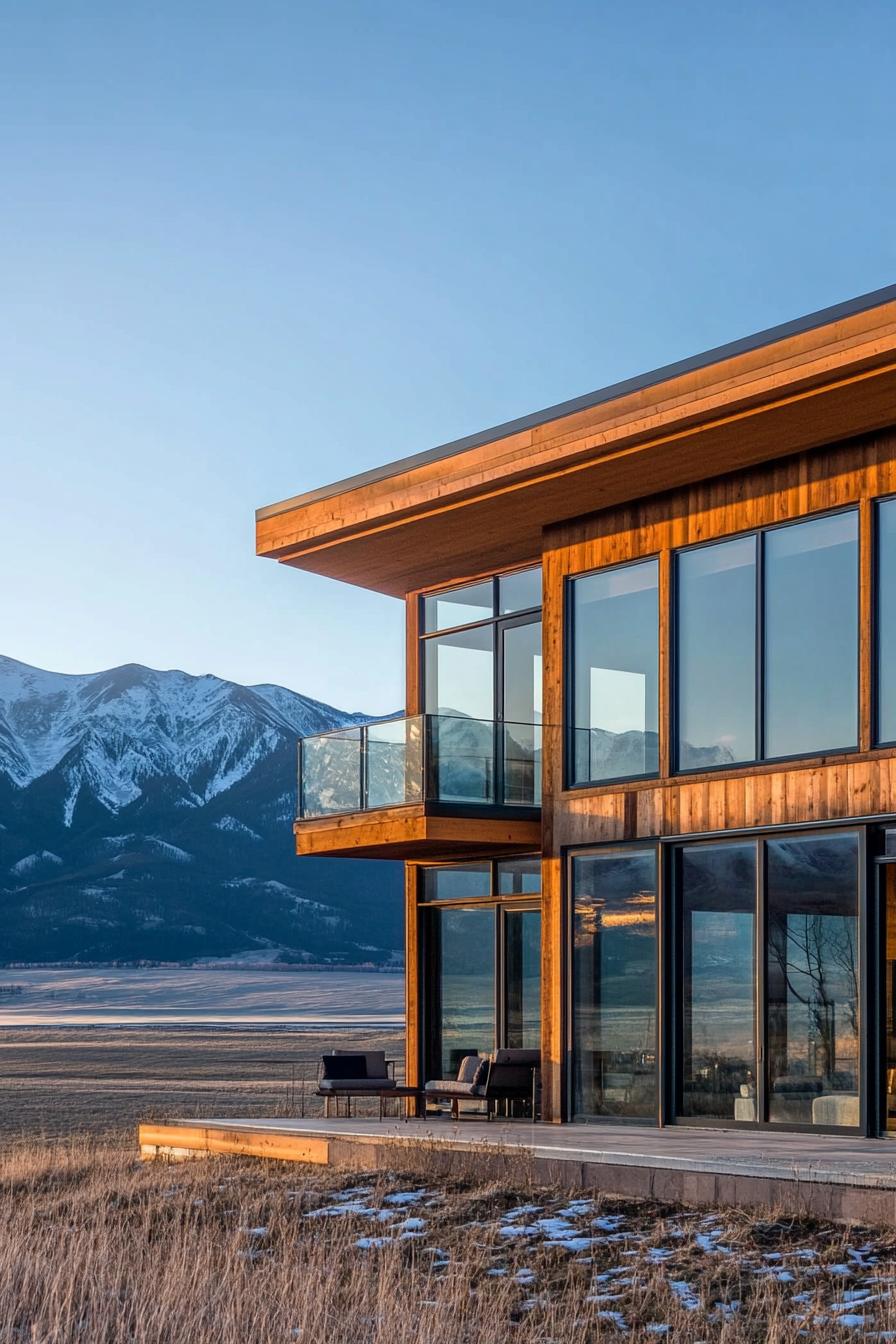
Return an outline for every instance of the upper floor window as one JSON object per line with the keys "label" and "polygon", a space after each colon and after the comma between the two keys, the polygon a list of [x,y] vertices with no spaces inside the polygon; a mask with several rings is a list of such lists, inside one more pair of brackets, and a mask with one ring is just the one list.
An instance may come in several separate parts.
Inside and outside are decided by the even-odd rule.
{"label": "upper floor window", "polygon": [[858,732],[858,514],[850,510],[768,529],[760,533],[680,552],[676,557],[677,769],[690,770],[854,748]]}
{"label": "upper floor window", "polygon": [[571,781],[574,785],[657,774],[658,765],[658,562],[654,558],[578,577],[571,582],[572,661]]}
{"label": "upper floor window", "polygon": [[525,570],[517,571],[426,595],[423,600],[423,633],[427,635],[445,630],[492,620],[499,616],[540,608],[542,604],[542,571],[540,565]]}
{"label": "upper floor window", "polygon": [[468,718],[491,723],[495,720],[531,726],[541,723],[542,677],[541,636],[541,570],[540,566],[425,596],[423,600],[422,666],[424,709],[431,715]]}
{"label": "upper floor window", "polygon": [[877,505],[877,597],[876,630],[877,683],[875,739],[879,743],[896,743],[896,499],[886,499]]}

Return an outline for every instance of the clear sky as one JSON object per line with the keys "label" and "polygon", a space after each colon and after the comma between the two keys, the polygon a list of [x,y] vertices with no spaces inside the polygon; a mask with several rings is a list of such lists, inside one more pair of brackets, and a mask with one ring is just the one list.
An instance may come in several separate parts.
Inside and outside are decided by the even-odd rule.
{"label": "clear sky", "polygon": [[401,604],[255,559],[253,508],[487,426],[896,280],[896,8],[890,3],[600,3],[391,0],[160,0],[5,0],[0,7],[0,651],[56,670],[89,671],[127,661],[288,685],[346,708],[385,712],[402,702]]}

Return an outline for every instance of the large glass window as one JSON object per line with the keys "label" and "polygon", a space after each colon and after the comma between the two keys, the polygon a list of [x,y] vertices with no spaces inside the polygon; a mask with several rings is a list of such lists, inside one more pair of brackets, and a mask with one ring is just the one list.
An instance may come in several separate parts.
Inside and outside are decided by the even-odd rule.
{"label": "large glass window", "polygon": [[657,773],[658,763],[658,564],[654,559],[578,577],[572,581],[573,677],[572,751],[572,783],[598,782]]}
{"label": "large glass window", "polygon": [[858,908],[859,848],[857,834],[796,836],[766,842],[766,887],[768,938],[766,967],[767,1003],[769,1119],[774,1122],[854,1127],[859,1125],[859,987]]}
{"label": "large glass window", "polygon": [[495,915],[492,909],[443,908],[431,910],[436,973],[434,979],[435,998],[434,1021],[438,1030],[438,1060],[441,1078],[450,1078],[456,1075],[459,1063],[465,1055],[490,1052],[495,1046]]}
{"label": "large glass window", "polygon": [[765,674],[765,755],[772,758],[855,746],[857,742],[858,670],[858,518],[855,510],[772,530],[765,534],[765,621],[764,644]]}
{"label": "large glass window", "polygon": [[815,754],[857,746],[858,732],[858,513],[852,510],[768,529],[752,535],[676,553],[676,616],[677,769],[699,770],[763,759]]}
{"label": "large glass window", "polygon": [[423,868],[419,892],[421,925],[425,942],[423,961],[425,975],[421,988],[426,999],[427,1035],[425,1070],[427,1078],[455,1078],[460,1058],[471,1053],[487,1053],[498,1047],[539,1049],[541,1022],[541,922],[539,904],[541,864],[538,854],[507,859],[474,861]]}
{"label": "large glass window", "polygon": [[757,754],[755,712],[756,651],[756,601],[757,537],[751,536],[678,553],[676,558],[677,600],[678,769],[702,769],[754,760]]}
{"label": "large glass window", "polygon": [[654,1119],[656,1109],[656,852],[653,847],[620,849],[575,855],[572,860],[573,949],[572,954],[573,1007],[572,1018],[572,1109],[575,1117],[612,1116]]}
{"label": "large glass window", "polygon": [[501,576],[499,580],[499,611],[502,615],[540,607],[542,603],[542,574],[541,565],[533,568]]}
{"label": "large glass window", "polygon": [[425,700],[427,712],[437,715],[467,717],[490,722],[495,718],[494,659],[494,627],[487,623],[425,641]]}
{"label": "large glass window", "polygon": [[494,594],[493,581],[489,579],[481,582],[439,592],[425,598],[423,608],[424,631],[431,632],[466,625],[491,618],[494,614]]}
{"label": "large glass window", "polygon": [[877,708],[876,741],[888,743],[896,741],[896,499],[881,501],[877,509],[877,600],[876,623],[877,645]]}
{"label": "large glass window", "polygon": [[424,900],[463,900],[473,898],[489,898],[492,894],[493,880],[491,863],[487,860],[479,862],[461,863],[428,867],[423,870],[422,896]]}
{"label": "large glass window", "polygon": [[757,1117],[757,1087],[755,970],[756,843],[752,842],[685,846],[680,852],[680,957],[681,1027],[680,1114],[686,1117],[710,1117],[728,1121],[755,1121]]}
{"label": "large glass window", "polygon": [[541,1040],[541,983],[540,970],[541,948],[541,915],[539,910],[506,911],[504,926],[505,1028],[505,1045],[510,1048],[539,1049]]}

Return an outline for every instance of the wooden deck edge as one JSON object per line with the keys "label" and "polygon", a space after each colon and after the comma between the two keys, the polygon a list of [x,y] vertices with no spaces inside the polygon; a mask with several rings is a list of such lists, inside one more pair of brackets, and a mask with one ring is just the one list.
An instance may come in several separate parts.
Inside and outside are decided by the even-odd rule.
{"label": "wooden deck edge", "polygon": [[218,1127],[142,1124],[138,1128],[138,1144],[142,1160],[162,1159],[179,1160],[214,1155],[246,1155],[276,1160],[328,1165],[330,1158],[328,1139],[311,1136],[279,1134],[260,1131],[239,1131]]}

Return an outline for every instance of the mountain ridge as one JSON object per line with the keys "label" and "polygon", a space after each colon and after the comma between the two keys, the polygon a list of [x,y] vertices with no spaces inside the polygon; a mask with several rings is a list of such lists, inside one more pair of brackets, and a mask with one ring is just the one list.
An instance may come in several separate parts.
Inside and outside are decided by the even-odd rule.
{"label": "mountain ridge", "polygon": [[0,906],[4,915],[0,961],[183,959],[244,954],[265,949],[287,961],[394,962],[402,943],[399,865],[295,858],[290,827],[295,805],[295,744],[297,737],[369,721],[370,716],[344,711],[270,682],[248,687],[219,677],[153,669],[134,663],[87,674],[50,672],[0,654]]}

